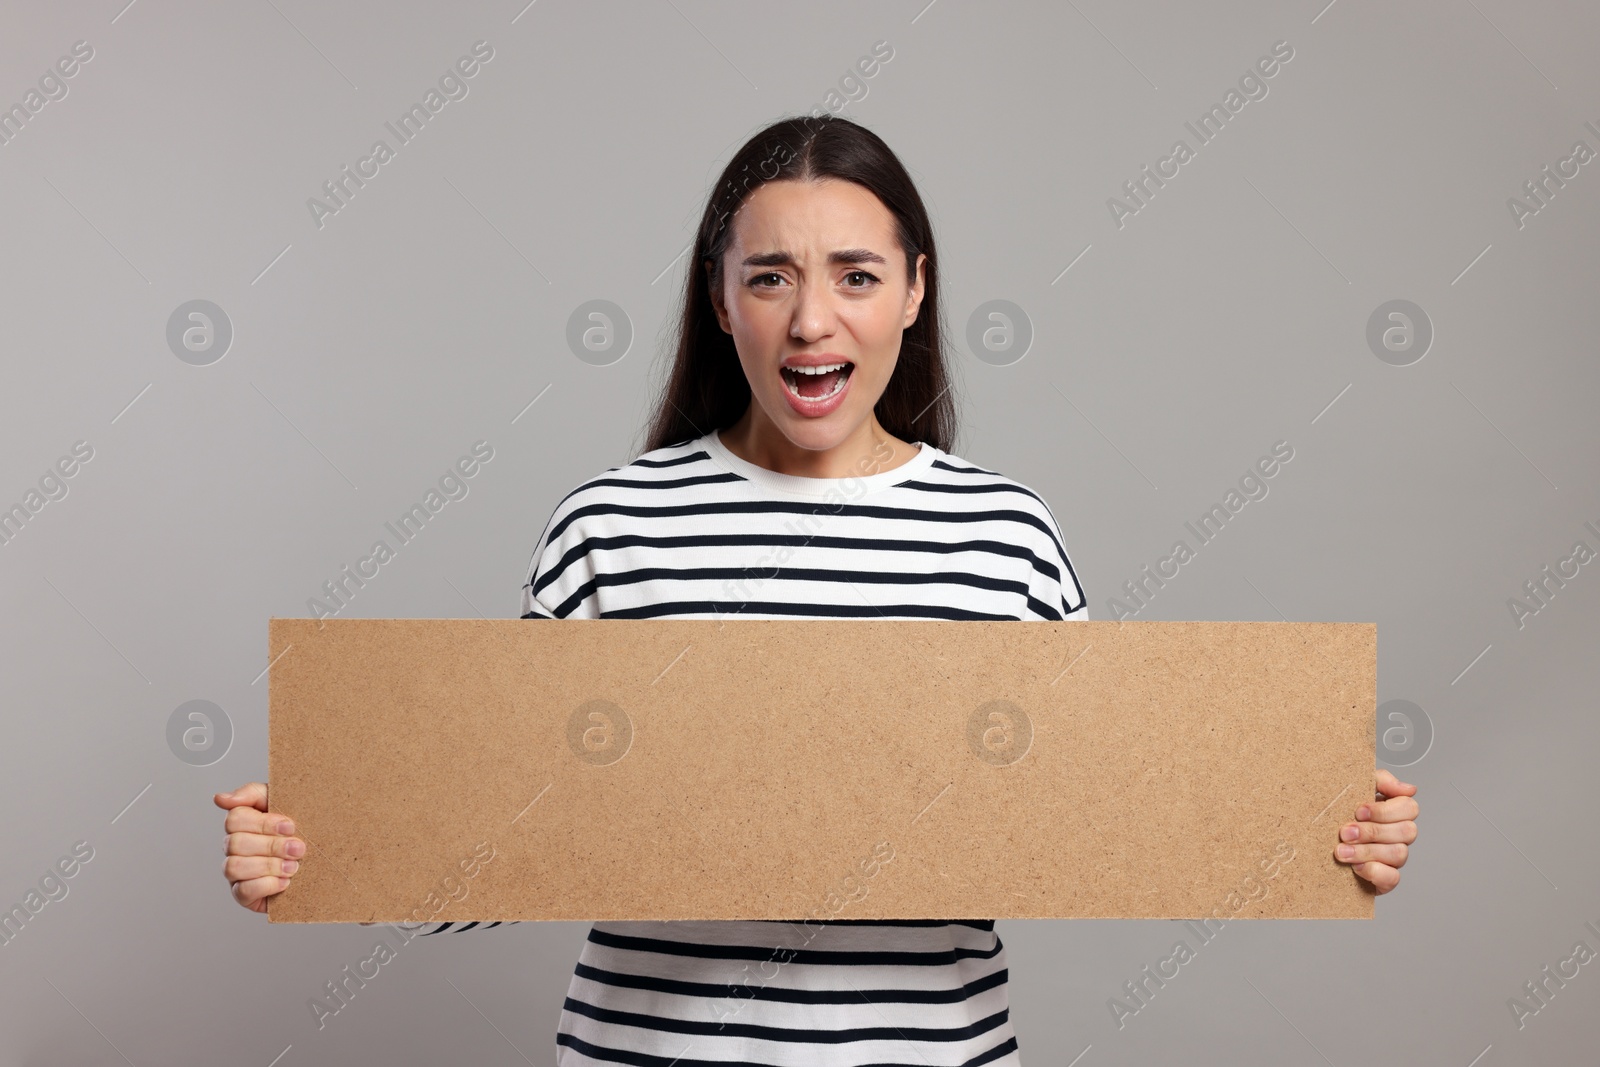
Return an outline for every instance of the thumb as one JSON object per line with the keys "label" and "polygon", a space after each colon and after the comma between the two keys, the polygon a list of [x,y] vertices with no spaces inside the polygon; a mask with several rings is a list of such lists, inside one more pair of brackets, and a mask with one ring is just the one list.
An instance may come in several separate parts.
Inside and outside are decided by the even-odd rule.
{"label": "thumb", "polygon": [[1385,769],[1377,768],[1376,789],[1387,797],[1404,796],[1413,796],[1417,791],[1416,785],[1399,781],[1392,773]]}
{"label": "thumb", "polygon": [[219,807],[230,810],[236,807],[248,805],[263,811],[267,811],[267,783],[251,782],[231,792],[214,794],[213,801]]}

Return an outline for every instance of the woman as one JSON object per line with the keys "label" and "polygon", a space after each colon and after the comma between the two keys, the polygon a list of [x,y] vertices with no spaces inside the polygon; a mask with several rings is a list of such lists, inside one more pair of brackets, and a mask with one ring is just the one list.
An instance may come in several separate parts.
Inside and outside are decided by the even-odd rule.
{"label": "woman", "polygon": [[[937,257],[924,204],[901,163],[877,136],[846,119],[782,120],[753,137],[730,162],[702,216],[682,311],[676,360],[641,456],[583,482],[557,505],[538,543],[523,591],[523,618],[717,618],[1084,619],[1087,605],[1052,512],[1033,490],[948,452],[955,421],[940,326]],[[1016,1064],[1020,1057],[1009,1017],[1005,952],[992,921],[840,921],[821,923],[770,921],[599,922],[592,926],[558,1024],[559,1064],[741,1062],[781,1064]],[[287,885],[305,846],[265,808],[265,786],[253,783],[215,802],[229,809],[227,874],[238,902],[256,911]],[[1393,889],[1415,833],[1415,788],[1378,772],[1387,800],[1362,806],[1344,832],[1356,871],[1380,893]]]}

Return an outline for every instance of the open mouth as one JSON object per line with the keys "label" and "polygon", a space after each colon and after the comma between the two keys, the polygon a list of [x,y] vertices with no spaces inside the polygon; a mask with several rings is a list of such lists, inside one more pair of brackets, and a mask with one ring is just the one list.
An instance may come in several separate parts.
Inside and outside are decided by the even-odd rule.
{"label": "open mouth", "polygon": [[785,385],[794,396],[809,401],[825,400],[839,392],[853,371],[854,363],[842,362],[823,366],[802,368],[781,367],[780,371]]}

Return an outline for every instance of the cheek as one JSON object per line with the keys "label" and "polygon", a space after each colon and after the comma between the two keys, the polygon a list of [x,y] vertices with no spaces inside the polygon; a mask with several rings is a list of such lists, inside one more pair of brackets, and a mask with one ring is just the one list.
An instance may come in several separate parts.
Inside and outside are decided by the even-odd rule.
{"label": "cheek", "polygon": [[886,310],[875,308],[870,311],[858,309],[856,314],[840,315],[840,331],[854,340],[856,347],[866,356],[872,358],[875,363],[880,363],[898,352],[903,334],[900,315],[892,309]]}
{"label": "cheek", "polygon": [[763,350],[783,346],[790,326],[789,313],[775,302],[751,297],[729,306],[730,326],[734,336],[746,347]]}
{"label": "cheek", "polygon": [[875,362],[874,382],[875,390],[881,394],[893,376],[896,364],[896,360],[886,358]]}
{"label": "cheek", "polygon": [[751,366],[751,361],[741,356],[741,363],[746,380],[751,386],[753,392],[771,391],[776,386],[781,385],[781,381],[774,381],[760,375],[760,371]]}

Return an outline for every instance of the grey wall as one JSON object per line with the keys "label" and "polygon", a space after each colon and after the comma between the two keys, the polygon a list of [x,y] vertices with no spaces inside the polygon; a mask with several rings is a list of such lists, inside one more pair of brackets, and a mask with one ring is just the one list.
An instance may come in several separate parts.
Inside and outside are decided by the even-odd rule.
{"label": "grey wall", "polygon": [[[224,819],[209,794],[266,775],[265,619],[308,614],[307,602],[480,439],[495,455],[431,526],[349,604],[350,617],[510,617],[541,524],[568,488],[636,455],[686,247],[710,184],[737,144],[769,120],[818,107],[880,39],[895,53],[841,112],[878,130],[913,170],[938,224],[965,426],[956,453],[1039,489],[1060,519],[1095,615],[1279,440],[1295,458],[1138,613],[1148,619],[1377,621],[1381,640],[1379,702],[1410,701],[1414,742],[1384,754],[1419,790],[1421,839],[1374,922],[1234,922],[1119,1029],[1106,1003],[1177,938],[1175,922],[1001,922],[1012,965],[1013,1015],[1027,1062],[1098,1065],[1174,1062],[1499,1065],[1593,1060],[1600,963],[1587,964],[1521,1025],[1507,1002],[1581,943],[1600,952],[1594,704],[1600,564],[1582,565],[1540,606],[1523,585],[1600,538],[1595,405],[1600,162],[1565,163],[1569,179],[1519,219],[1508,203],[1549,164],[1600,150],[1599,13],[1577,2],[1026,4],[952,0],[794,6],[705,3],[217,4],[10,4],[0,38],[0,104],[18,103],[79,40],[94,54],[0,149],[0,305],[4,318],[0,504],[56,492],[0,550],[5,605],[0,903],[18,902],[80,840],[94,856],[0,953],[0,1063],[40,1064],[550,1063],[560,1005],[586,924],[529,924],[418,942],[319,1031],[307,1004],[374,936],[357,926],[273,926],[233,904],[220,875]],[[356,159],[478,39],[495,50],[457,99],[320,226],[306,202]],[[634,335],[625,354],[580,360],[567,341],[571,316],[601,298],[620,306]],[[1206,145],[1186,130],[1281,40],[1294,54]],[[1183,138],[1195,156],[1120,225],[1107,202]],[[233,336],[192,354],[168,334],[196,299],[219,307]],[[964,340],[997,299],[1032,344],[974,351]],[[1369,321],[1395,299],[1414,304],[1410,347],[1369,343]],[[180,739],[194,700],[220,708],[195,752]],[[93,455],[58,484],[45,476],[80,441]]]}

